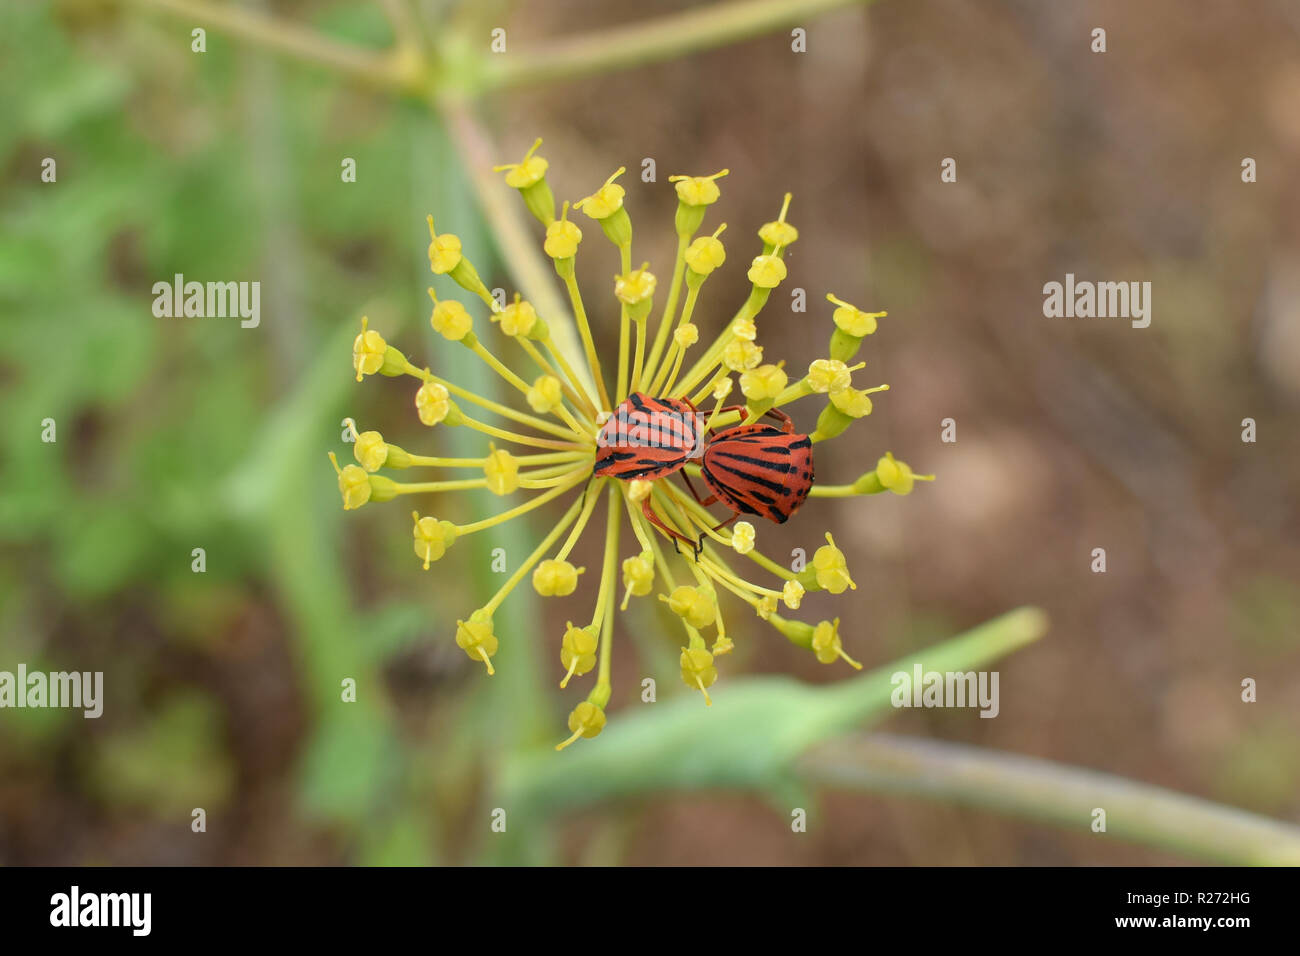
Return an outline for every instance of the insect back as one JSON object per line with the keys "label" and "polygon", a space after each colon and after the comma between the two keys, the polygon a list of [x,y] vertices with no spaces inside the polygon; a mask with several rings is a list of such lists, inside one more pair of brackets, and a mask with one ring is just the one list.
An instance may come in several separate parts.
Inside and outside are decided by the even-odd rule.
{"label": "insect back", "polygon": [[701,457],[702,417],[692,403],[683,399],[654,398],[635,391],[622,401],[601,428],[597,438],[598,451],[594,469],[595,476],[609,476],[623,480],[660,478],[677,472],[688,459]]}
{"label": "insect back", "polygon": [[810,492],[814,477],[813,451],[810,436],[795,433],[790,419],[782,413],[768,413],[780,421],[780,425],[762,423],[734,426],[711,435],[704,450],[701,475],[720,501],[734,512],[759,515],[777,523],[784,523],[802,504]]}

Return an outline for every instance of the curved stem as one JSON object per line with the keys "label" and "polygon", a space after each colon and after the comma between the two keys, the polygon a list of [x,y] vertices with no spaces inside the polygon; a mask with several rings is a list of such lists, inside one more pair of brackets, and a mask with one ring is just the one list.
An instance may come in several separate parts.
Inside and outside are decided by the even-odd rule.
{"label": "curved stem", "polygon": [[266,15],[231,3],[219,4],[198,0],[134,0],[139,6],[146,6],[172,14],[197,26],[208,27],[279,53],[336,70],[373,86],[411,91],[418,87],[422,70],[417,62],[385,52],[371,51],[329,38],[314,30],[280,18]]}
{"label": "curved stem", "polygon": [[787,26],[802,25],[815,16],[869,0],[741,0],[729,3],[707,5],[647,21],[592,32],[566,39],[546,41],[544,51],[516,54],[489,61],[484,83],[487,90],[571,79],[594,73],[604,73],[674,58],[748,39]]}

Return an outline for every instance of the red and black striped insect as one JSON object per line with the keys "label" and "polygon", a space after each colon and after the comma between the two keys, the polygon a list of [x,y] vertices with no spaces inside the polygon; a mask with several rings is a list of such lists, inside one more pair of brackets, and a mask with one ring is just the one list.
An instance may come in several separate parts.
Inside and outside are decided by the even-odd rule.
{"label": "red and black striped insect", "polygon": [[[689,459],[701,457],[703,417],[692,403],[684,399],[654,398],[635,391],[618,406],[602,427],[597,439],[598,451],[593,471],[594,476],[608,476],[627,481],[638,479],[651,480],[668,476],[679,470]],[[673,537],[695,546],[695,542],[669,527],[652,509],[648,496],[642,503],[643,512],[651,523]]]}
{"label": "red and black striped insect", "polygon": [[618,406],[602,427],[597,439],[598,451],[593,474],[628,480],[666,477],[680,469],[689,458],[699,458],[703,418],[693,404],[685,399],[653,398],[635,391]]}
{"label": "red and black striped insect", "polygon": [[[782,411],[772,408],[765,415],[776,420],[776,425],[763,422],[733,426],[709,434],[703,454],[701,474],[714,496],[700,503],[706,505],[719,501],[734,513],[723,526],[743,514],[758,515],[777,523],[784,523],[804,503],[815,479],[812,444],[808,435],[796,433],[791,419]],[[745,412],[744,406],[735,406],[739,410]]]}
{"label": "red and black striped insect", "polygon": [[[713,529],[719,530],[743,514],[756,514],[778,523],[786,521],[806,500],[813,482],[813,457],[810,437],[795,432],[792,420],[776,408],[765,413],[778,424],[762,422],[731,427],[709,433],[701,448],[703,415],[686,399],[655,398],[634,392],[619,406],[600,431],[594,475],[615,477],[623,480],[663,478],[677,472],[691,458],[702,458],[701,474],[713,494],[705,500],[682,472],[694,498],[706,507],[719,501],[734,513]],[[669,526],[652,510],[650,497],[641,504],[648,520],[673,538],[691,545],[697,556],[702,547],[704,534],[696,542]],[[735,406],[722,410],[747,412],[746,406]]]}

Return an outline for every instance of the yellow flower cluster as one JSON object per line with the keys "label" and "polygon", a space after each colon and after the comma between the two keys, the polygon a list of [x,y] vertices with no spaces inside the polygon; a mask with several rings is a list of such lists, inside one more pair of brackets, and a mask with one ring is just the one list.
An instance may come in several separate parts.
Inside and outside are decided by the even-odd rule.
{"label": "yellow flower cluster", "polygon": [[[465,525],[413,512],[413,549],[425,568],[446,556],[461,537],[486,531],[568,495],[569,504],[535,549],[487,603],[456,623],[455,643],[490,673],[501,639],[494,630],[493,614],[525,578],[544,597],[567,597],[578,592],[586,572],[568,559],[604,499],[605,545],[591,617],[567,624],[560,643],[561,688],[595,670],[595,684],[568,717],[571,736],[558,747],[598,735],[607,721],[615,611],[655,591],[685,632],[679,663],[682,683],[708,697],[718,677],[716,658],[733,649],[719,597],[728,593],[824,664],[840,659],[859,667],[843,650],[838,618],[813,624],[782,618],[776,609],[797,610],[807,591],[843,592],[857,587],[830,532],[809,566],[796,573],[761,552],[753,523],[738,520],[726,531],[706,506],[667,477],[626,480],[593,474],[600,425],[632,392],[713,405],[705,431],[756,421],[769,411],[812,395],[826,396],[811,442],[832,438],[872,411],[871,395],[889,387],[854,388],[852,359],[885,312],[866,312],[835,297],[829,350],[792,383],[784,362],[764,362],[757,321],[773,290],[788,276],[783,254],[800,236],[787,219],[791,198],[787,193],[778,218],[757,230],[763,249],[748,265],[749,295],[721,332],[703,347],[695,316],[704,284],[726,261],[722,224],[710,235],[697,236],[727,169],[710,176],[675,176],[677,252],[669,282],[664,286],[646,264],[632,268],[632,227],[618,170],[592,194],[561,207],[559,217],[539,139],[520,162],[498,167],[545,231],[542,245],[567,293],[584,355],[567,354],[552,337],[551,324],[569,317],[542,315],[518,295],[506,306],[495,301],[454,234],[438,232],[430,216],[429,268],[481,302],[499,334],[513,341],[536,369],[521,375],[479,339],[467,304],[430,291],[432,329],[485,363],[530,411],[475,393],[412,363],[363,318],[352,351],[357,381],[371,375],[413,377],[415,414],[426,427],[468,427],[492,439],[481,459],[416,455],[386,441],[378,431],[351,432],[354,463],[335,467],[345,510],[406,495],[484,488],[503,498],[527,490],[527,500]],[[601,362],[574,264],[584,233],[568,214],[581,209],[617,249],[621,267],[614,277],[612,303],[618,310],[618,351],[612,391]],[[812,486],[811,496],[830,497],[881,493],[909,494],[917,480],[933,480],[886,453],[873,469],[848,486]],[[415,468],[467,470],[476,477],[398,483],[379,471]],[[740,556],[774,579],[773,587],[752,581],[730,564]],[[637,546],[634,554],[620,552],[625,513]],[[697,549],[664,547],[669,541],[699,539]],[[698,462],[682,467],[687,479],[701,475]],[[737,383],[744,402],[724,406]],[[662,291],[666,300],[655,324],[655,297]]]}

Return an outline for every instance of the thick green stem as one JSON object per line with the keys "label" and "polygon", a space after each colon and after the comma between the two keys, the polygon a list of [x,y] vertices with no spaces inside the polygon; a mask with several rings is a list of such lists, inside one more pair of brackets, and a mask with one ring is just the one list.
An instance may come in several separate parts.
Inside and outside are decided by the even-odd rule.
{"label": "thick green stem", "polygon": [[[541,751],[522,753],[508,761],[501,786],[511,803],[541,813],[576,809],[608,800],[662,790],[735,788],[769,790],[790,779],[793,760],[817,744],[891,711],[891,675],[921,662],[926,670],[975,670],[1039,638],[1046,631],[1046,617],[1036,609],[1022,607],[947,642],[861,676],[830,685],[812,686],[783,678],[722,679],[711,689],[714,702],[710,713],[703,714],[703,701],[691,694],[628,711],[598,737],[571,748],[562,762]],[[666,698],[674,686],[661,680],[658,693]]]}
{"label": "thick green stem", "polygon": [[[846,737],[819,746],[798,760],[796,770],[806,783],[842,788],[907,794],[989,809],[1000,813],[1050,822],[1101,841],[1113,837],[1179,852],[1195,858],[1239,864],[1300,865],[1300,828],[1147,784],[1034,758],[994,752],[959,744],[881,734]],[[1106,833],[1094,833],[1091,828],[1095,810],[1105,810]]]}
{"label": "thick green stem", "polygon": [[570,363],[588,394],[597,394],[595,382],[588,373],[583,350],[572,318],[555,286],[553,268],[543,259],[540,240],[531,235],[515,191],[505,186],[491,168],[502,159],[501,152],[470,107],[459,98],[442,98],[433,103],[443,116],[473,184],[476,196],[502,256],[526,297],[548,324],[554,346]]}

